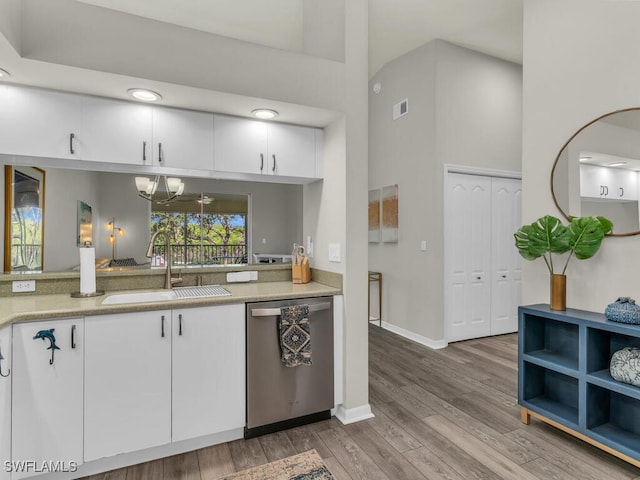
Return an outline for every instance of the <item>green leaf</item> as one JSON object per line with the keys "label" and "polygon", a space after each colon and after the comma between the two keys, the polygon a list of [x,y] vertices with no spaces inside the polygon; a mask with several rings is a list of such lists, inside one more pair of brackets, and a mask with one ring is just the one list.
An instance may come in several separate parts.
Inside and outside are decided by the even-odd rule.
{"label": "green leaf", "polygon": [[603,231],[604,235],[608,235],[612,233],[613,231],[613,223],[609,220],[607,218],[600,216],[596,216],[597,219],[600,223],[603,229]]}
{"label": "green leaf", "polygon": [[570,249],[569,242],[569,232],[567,227],[563,225],[559,219],[549,215],[540,218],[535,222],[531,224],[531,229],[529,233],[531,250],[537,252],[542,251],[545,253],[549,252],[556,253],[565,253]]}
{"label": "green leaf", "polygon": [[612,223],[605,219],[601,220],[595,217],[580,217],[572,219],[568,228],[570,236],[569,244],[575,255],[579,260],[591,258],[599,249],[606,229],[610,231],[612,227]]}
{"label": "green leaf", "polygon": [[539,249],[531,249],[530,238],[531,225],[523,225],[518,231],[514,233],[515,240],[515,244],[521,256],[527,260],[533,260],[540,257],[546,252]]}

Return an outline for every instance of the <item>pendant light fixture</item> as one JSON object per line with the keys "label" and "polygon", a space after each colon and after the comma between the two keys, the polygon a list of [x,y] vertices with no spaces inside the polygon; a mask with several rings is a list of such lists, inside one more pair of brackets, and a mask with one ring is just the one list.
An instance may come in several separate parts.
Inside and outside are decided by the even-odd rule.
{"label": "pendant light fixture", "polygon": [[[147,177],[135,177],[136,188],[139,196],[149,201],[155,201],[159,204],[164,204],[169,203],[177,199],[184,192],[184,184],[179,178],[173,177],[168,177],[165,175],[156,175],[154,179],[150,179]],[[164,190],[163,194],[158,193],[158,188],[161,183]]]}

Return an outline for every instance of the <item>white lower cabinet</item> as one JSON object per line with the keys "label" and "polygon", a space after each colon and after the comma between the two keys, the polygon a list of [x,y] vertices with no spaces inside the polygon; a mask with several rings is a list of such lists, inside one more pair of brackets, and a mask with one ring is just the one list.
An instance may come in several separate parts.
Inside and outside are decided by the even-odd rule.
{"label": "white lower cabinet", "polygon": [[245,315],[243,304],[173,310],[172,344],[172,441],[179,441],[242,427],[245,423]]}
{"label": "white lower cabinet", "polygon": [[[72,468],[74,462],[79,465],[83,459],[83,391],[82,387],[84,350],[82,317],[13,324],[13,358],[11,371],[12,387],[12,458],[14,469],[11,479],[25,478],[53,468],[61,469]],[[18,462],[28,462],[19,469]]]}
{"label": "white lower cabinet", "polygon": [[85,318],[85,339],[86,345],[84,386],[85,390],[84,459],[88,461],[171,443],[171,310],[155,311],[94,316]]}
{"label": "white lower cabinet", "polygon": [[0,328],[0,480],[9,480],[11,476],[10,471],[5,462],[11,460],[11,363],[12,356],[11,349],[11,326]]}

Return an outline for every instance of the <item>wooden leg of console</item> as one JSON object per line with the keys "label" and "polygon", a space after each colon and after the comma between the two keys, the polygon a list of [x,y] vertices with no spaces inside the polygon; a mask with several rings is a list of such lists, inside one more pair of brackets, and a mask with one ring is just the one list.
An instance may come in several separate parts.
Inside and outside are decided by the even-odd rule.
{"label": "wooden leg of console", "polygon": [[530,425],[531,418],[530,414],[527,408],[521,407],[520,418],[521,422],[526,425]]}

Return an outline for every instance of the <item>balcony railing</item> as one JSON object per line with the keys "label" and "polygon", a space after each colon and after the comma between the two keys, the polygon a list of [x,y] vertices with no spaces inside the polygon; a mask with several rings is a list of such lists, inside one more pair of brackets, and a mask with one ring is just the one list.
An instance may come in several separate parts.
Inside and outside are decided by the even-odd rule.
{"label": "balcony railing", "polygon": [[[171,244],[172,261],[172,265],[214,265],[237,264],[248,263],[247,256],[247,245],[195,245]],[[163,244],[154,245],[153,252],[154,258],[159,257],[165,259],[166,248]]]}

